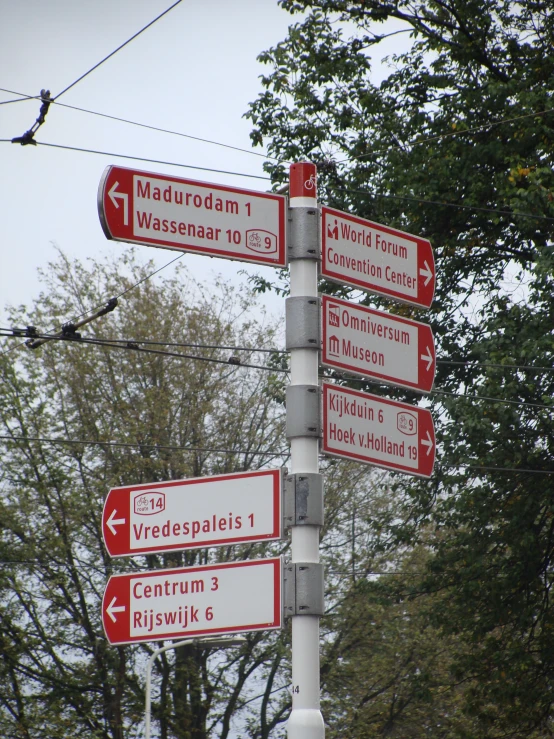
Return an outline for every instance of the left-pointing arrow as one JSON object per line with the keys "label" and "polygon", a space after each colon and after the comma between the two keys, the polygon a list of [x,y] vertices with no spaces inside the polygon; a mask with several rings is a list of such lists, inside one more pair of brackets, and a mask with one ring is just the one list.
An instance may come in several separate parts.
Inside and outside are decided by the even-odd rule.
{"label": "left-pointing arrow", "polygon": [[119,209],[119,204],[117,199],[123,199],[123,221],[125,226],[127,226],[129,218],[128,209],[128,201],[129,197],[127,193],[118,192],[117,188],[120,182],[116,181],[109,191],[108,195],[116,208]]}
{"label": "left-pointing arrow", "polygon": [[122,524],[127,523],[125,518],[116,519],[115,517],[117,513],[117,509],[114,509],[106,522],[107,527],[109,528],[113,535],[115,535],[118,533],[115,527]]}
{"label": "left-pointing arrow", "polygon": [[106,609],[106,612],[113,622],[116,624],[117,620],[114,614],[118,612],[123,612],[127,609],[125,605],[120,606],[116,606],[117,599],[115,595],[112,600]]}

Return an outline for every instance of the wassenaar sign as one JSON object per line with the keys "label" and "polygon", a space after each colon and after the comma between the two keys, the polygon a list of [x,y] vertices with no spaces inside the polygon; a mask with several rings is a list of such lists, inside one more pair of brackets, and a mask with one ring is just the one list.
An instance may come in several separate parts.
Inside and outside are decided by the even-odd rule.
{"label": "wassenaar sign", "polygon": [[285,198],[281,195],[254,191],[110,166],[104,172],[99,186],[98,205],[101,224],[108,239],[148,245],[281,267],[285,266]]}

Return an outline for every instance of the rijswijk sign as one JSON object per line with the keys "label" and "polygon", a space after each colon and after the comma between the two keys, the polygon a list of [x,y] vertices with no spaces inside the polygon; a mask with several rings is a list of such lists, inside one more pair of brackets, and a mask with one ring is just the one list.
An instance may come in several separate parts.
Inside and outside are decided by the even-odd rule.
{"label": "rijswijk sign", "polygon": [[121,644],[177,638],[202,636],[280,628],[282,624],[282,558],[256,560],[117,575],[110,577],[105,590],[102,606],[102,619],[108,641],[112,644]]}

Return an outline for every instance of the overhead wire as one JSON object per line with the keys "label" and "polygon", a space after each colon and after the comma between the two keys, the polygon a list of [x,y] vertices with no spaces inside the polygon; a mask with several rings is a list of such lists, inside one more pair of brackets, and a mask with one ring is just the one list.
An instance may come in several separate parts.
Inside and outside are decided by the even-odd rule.
{"label": "overhead wire", "polygon": [[[270,348],[260,348],[245,346],[180,342],[174,342],[163,340],[141,339],[114,339],[110,337],[89,337],[101,341],[105,341],[117,344],[139,344],[188,348],[240,351],[254,353],[289,354],[288,350],[284,349]],[[27,329],[0,327],[0,331],[4,337],[25,336]],[[47,332],[37,337],[42,338],[61,338],[63,337],[50,336]]]}
{"label": "overhead wire", "polygon": [[[241,351],[254,353],[289,354],[289,350],[285,349],[232,345],[210,344],[182,342],[174,342],[166,340],[142,339],[117,339],[110,337],[89,337],[101,341],[111,342],[119,344],[140,344],[177,347],[220,350]],[[460,366],[472,369],[491,368],[537,372],[554,372],[554,367],[534,365],[523,365],[481,362],[474,360],[451,360],[436,358],[436,364]],[[4,337],[17,337],[25,334],[26,329],[10,327],[0,327]],[[51,336],[47,333],[42,333],[39,338],[63,338]],[[115,297],[119,298],[135,286],[134,286]],[[97,310],[100,306],[90,310]],[[82,316],[78,316],[75,320]]]}
{"label": "overhead wire", "polygon": [[[243,362],[237,357],[231,357],[227,360],[210,357],[191,355],[174,352],[169,352],[142,347],[135,343],[127,340],[124,344],[116,343],[101,339],[90,338],[69,334],[65,335],[56,335],[42,334],[35,332],[32,338],[40,340],[44,339],[50,341],[64,341],[73,344],[88,344],[101,347],[112,348],[123,350],[130,350],[134,352],[155,355],[172,357],[197,361],[201,361],[237,367],[248,368],[273,372],[288,374],[288,369],[277,368],[247,363]],[[13,334],[8,334],[8,336],[13,336]]]}
{"label": "overhead wire", "polygon": [[[403,143],[405,147],[410,147],[417,146],[444,138],[470,134],[471,135],[496,126],[517,121],[531,117],[536,117],[554,112],[554,109],[546,109],[542,111],[537,111],[508,118],[501,119],[474,127],[466,129],[458,129],[438,134],[422,139]],[[349,162],[353,159],[357,161],[376,154],[388,152],[391,146],[381,149],[376,149],[367,154],[349,158],[335,162],[335,164],[340,164]]]}
{"label": "overhead wire", "polygon": [[[528,407],[537,408],[554,412],[554,405],[550,405],[523,401],[519,401],[478,395],[472,395],[464,393],[457,393],[436,389],[432,389],[425,395],[443,395],[470,400],[474,400],[513,405],[524,407]],[[364,379],[356,377],[335,377],[320,375],[321,379],[326,380],[338,379],[342,380],[346,380],[351,383],[354,382],[365,384],[382,386],[382,384],[370,379]]]}
{"label": "overhead wire", "polygon": [[80,440],[24,436],[26,437],[19,437],[11,435],[0,435],[0,440],[6,441],[25,442],[29,441],[53,444],[65,444],[88,445],[107,447],[136,448],[148,448],[166,451],[183,451],[207,453],[246,454],[255,456],[280,457],[289,457],[287,450],[282,452],[256,451],[240,449],[227,449],[207,447],[186,447],[178,445],[166,445],[154,444],[146,442],[109,442],[90,440]]}
{"label": "overhead wire", "polygon": [[[108,114],[95,111],[67,104],[52,100],[52,104],[65,108],[104,118],[120,122],[154,131],[185,138],[200,142],[217,146],[267,159],[274,160],[280,162],[284,161],[270,155],[221,142],[181,132],[163,128]],[[20,100],[36,99],[36,96],[26,96],[18,99]],[[9,91],[0,87],[0,91]],[[24,93],[13,93],[22,95]],[[14,101],[5,101],[8,102],[16,102]]]}
{"label": "overhead wire", "polygon": [[[72,336],[51,336],[38,334],[36,338],[45,338],[56,341],[68,341],[72,343],[90,344],[102,347],[130,350],[135,352],[163,356],[173,357],[195,361],[203,361],[232,366],[255,369],[275,373],[289,374],[289,369],[244,363],[237,358],[232,357],[227,360],[150,349],[133,346],[130,341],[124,345],[111,343],[103,340],[71,337]],[[536,403],[462,393],[456,393],[434,389],[429,392],[429,395],[442,395],[460,398],[526,407],[538,408],[543,410],[554,411],[554,406]],[[349,378],[348,382],[358,382],[366,384],[380,384],[368,379],[356,378]],[[321,379],[331,380],[336,378],[322,375]]]}
{"label": "overhead wire", "polygon": [[131,160],[182,168],[228,175],[262,180],[267,181],[271,181],[270,177],[246,173],[231,171],[173,162],[137,156],[84,148],[36,141],[36,145],[84,153],[96,154],[111,157]]}
{"label": "overhead wire", "polygon": [[79,77],[60,92],[52,99],[56,100],[67,92],[109,59],[130,43],[173,9],[182,2],[182,0],[178,0],[137,32],[100,61]]}
{"label": "overhead wire", "polygon": [[533,214],[514,211],[504,210],[459,204],[443,201],[430,200],[413,196],[403,196],[381,193],[372,193],[365,190],[356,190],[345,188],[325,188],[330,192],[338,192],[350,194],[362,194],[367,195],[373,198],[379,198],[410,201],[419,203],[423,203],[479,212],[493,213],[499,215],[503,215],[523,217],[554,222],[554,217]]}
{"label": "overhead wire", "polygon": [[[273,178],[266,176],[199,166],[131,155],[59,144],[37,141],[35,145],[83,153],[95,154],[104,156],[181,168],[260,180],[271,182]],[[442,205],[448,207],[479,212],[480,211],[515,217],[522,217],[548,221],[554,221],[554,217],[525,213],[493,209],[487,209],[479,207],[441,201],[434,201],[418,197],[398,196],[381,193],[372,195],[369,191],[361,190],[354,190],[346,188],[329,188],[328,192],[341,192],[353,194],[362,194],[370,196],[391,199],[403,199],[425,204]],[[506,251],[506,247],[495,245],[495,248]],[[0,141],[9,143],[11,139],[0,139]]]}
{"label": "overhead wire", "polygon": [[[244,454],[287,459],[290,453],[286,450],[275,452],[264,451],[256,452],[250,450],[195,447],[185,447],[177,445],[162,445],[143,442],[107,442],[91,440],[82,440],[26,436],[0,435],[0,440],[15,442],[37,442],[51,444],[69,444],[108,447],[135,448],[139,447],[169,451],[184,451],[208,453]],[[554,475],[554,470],[547,470],[523,468],[514,468],[479,465],[468,463],[461,463],[457,465],[450,465],[450,469],[470,469],[527,474],[537,474]],[[404,474],[393,470],[387,472],[397,472],[397,474]]]}
{"label": "overhead wire", "polygon": [[[180,259],[184,256],[184,252],[178,255],[168,262],[147,275],[114,297],[116,300],[124,296],[172,264]],[[108,298],[95,307],[86,310],[72,319],[73,323],[88,313],[92,313],[98,310],[106,303]],[[0,357],[6,355],[15,350],[25,345],[25,341],[11,348],[0,353]]]}

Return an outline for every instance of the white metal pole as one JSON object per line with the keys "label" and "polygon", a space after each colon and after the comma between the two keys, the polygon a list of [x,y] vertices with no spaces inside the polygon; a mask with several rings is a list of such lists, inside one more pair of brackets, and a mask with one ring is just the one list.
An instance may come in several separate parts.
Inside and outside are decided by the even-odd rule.
{"label": "white metal pole", "polygon": [[[312,615],[297,615],[292,617],[292,709],[287,725],[287,739],[323,739],[325,734],[324,723],[320,707],[319,617]],[[291,208],[302,207],[317,208],[316,177],[316,166],[310,163],[292,164],[289,193]],[[290,297],[318,297],[318,262],[315,258],[290,261]],[[291,349],[291,385],[318,385],[319,346],[312,349]],[[319,526],[303,525],[291,527],[292,562],[319,562]],[[291,473],[319,473],[319,439],[312,437],[291,438]]]}

